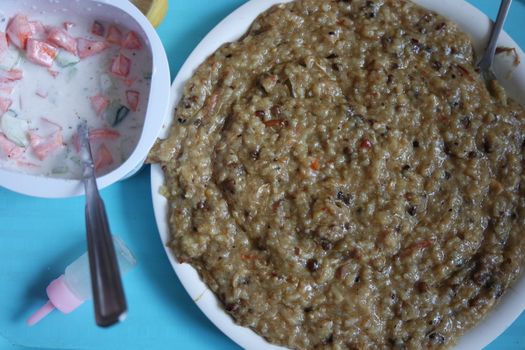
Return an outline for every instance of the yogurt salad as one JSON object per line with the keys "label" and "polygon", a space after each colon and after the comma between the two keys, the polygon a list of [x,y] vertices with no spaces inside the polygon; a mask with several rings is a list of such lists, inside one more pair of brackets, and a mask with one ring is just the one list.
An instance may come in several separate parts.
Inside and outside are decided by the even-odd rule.
{"label": "yogurt salad", "polygon": [[151,53],[143,47],[144,43],[137,33],[115,23],[102,22],[92,18],[69,18],[59,13],[41,13],[37,15],[16,14],[10,18],[0,16],[0,168],[38,175],[74,179],[81,177],[81,169],[78,148],[77,125],[85,119],[90,129],[90,139],[97,175],[103,175],[118,167],[129,157],[139,140],[144,120],[150,86],[152,67]]}

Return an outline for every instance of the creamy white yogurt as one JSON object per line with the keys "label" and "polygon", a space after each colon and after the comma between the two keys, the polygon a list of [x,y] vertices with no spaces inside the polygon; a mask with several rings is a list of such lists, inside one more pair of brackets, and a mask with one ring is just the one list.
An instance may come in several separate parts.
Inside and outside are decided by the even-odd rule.
{"label": "creamy white yogurt", "polygon": [[[61,48],[50,68],[30,62],[24,50],[16,49],[11,41],[8,51],[0,54],[0,78],[12,70],[21,70],[24,78],[10,82],[0,82],[0,97],[12,101],[8,111],[1,116],[0,127],[15,119],[27,122],[26,142],[18,142],[15,154],[7,154],[5,147],[0,147],[0,167],[27,173],[53,177],[80,178],[81,170],[74,140],[79,121],[86,120],[90,129],[95,130],[92,142],[92,151],[95,161],[99,161],[98,175],[102,175],[116,168],[129,157],[139,140],[144,120],[149,92],[153,58],[140,38],[141,49],[127,49],[118,44],[108,43],[108,48],[99,53],[80,59]],[[54,27],[67,28],[67,34],[75,38],[107,42],[107,34],[111,25],[115,25],[125,39],[130,31],[118,24],[103,22],[104,36],[92,34],[93,23],[97,18],[83,17],[70,18],[72,13],[46,12],[28,16],[28,20],[41,22],[47,31]],[[114,60],[119,55],[125,56],[131,63],[128,76],[120,76],[111,72]],[[109,105],[98,116],[92,101],[94,95],[109,99]],[[43,142],[61,141],[61,145],[48,152],[39,151],[36,138],[41,137]],[[0,32],[5,32],[13,16],[0,23]],[[0,128],[0,132],[11,142],[15,141],[9,131]],[[47,33],[40,33],[34,37],[46,41]],[[134,101],[129,101],[127,97],[134,99],[138,96],[138,103],[135,111]],[[107,150],[112,162],[108,161]]]}

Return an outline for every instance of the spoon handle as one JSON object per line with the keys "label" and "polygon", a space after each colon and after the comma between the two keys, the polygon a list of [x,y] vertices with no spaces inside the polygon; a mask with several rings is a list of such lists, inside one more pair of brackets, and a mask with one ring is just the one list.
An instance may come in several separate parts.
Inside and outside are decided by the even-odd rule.
{"label": "spoon handle", "polygon": [[80,153],[83,165],[83,180],[86,196],[86,203],[85,212],[88,253],[96,322],[99,326],[106,327],[121,321],[126,316],[127,306],[117,261],[104,204],[98,190],[94,170],[94,166],[89,143],[87,125],[83,122],[78,129],[80,144]]}
{"label": "spoon handle", "polygon": [[89,261],[94,301],[96,323],[100,326],[105,327],[112,325],[122,320],[126,316],[127,306],[113,243],[110,232],[104,204],[95,186],[95,192],[92,191],[93,187],[89,184],[95,181],[88,181],[86,185],[86,194],[89,199],[87,200],[85,213]]}
{"label": "spoon handle", "polygon": [[498,38],[500,34],[507,16],[512,0],[502,0],[494,26],[491,32],[490,38],[488,44],[482,57],[478,65],[481,70],[487,70],[491,68],[494,58],[497,45]]}

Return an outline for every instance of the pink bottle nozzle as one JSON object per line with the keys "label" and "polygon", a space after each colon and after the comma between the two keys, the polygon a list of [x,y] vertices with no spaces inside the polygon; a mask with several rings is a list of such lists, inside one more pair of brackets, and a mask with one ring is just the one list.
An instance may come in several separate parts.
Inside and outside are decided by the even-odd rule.
{"label": "pink bottle nozzle", "polygon": [[27,319],[27,323],[30,327],[37,323],[55,309],[54,305],[49,301]]}
{"label": "pink bottle nozzle", "polygon": [[55,308],[64,313],[70,313],[83,303],[85,301],[78,298],[69,288],[65,282],[64,275],[62,275],[51,282],[46,289],[49,300],[45,305],[38,310],[27,320],[27,324],[31,326],[37,323]]}

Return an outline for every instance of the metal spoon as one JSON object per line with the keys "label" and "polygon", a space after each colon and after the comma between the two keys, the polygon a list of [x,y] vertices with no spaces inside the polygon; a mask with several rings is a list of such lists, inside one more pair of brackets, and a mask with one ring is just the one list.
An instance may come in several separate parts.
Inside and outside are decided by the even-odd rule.
{"label": "metal spoon", "polygon": [[495,75],[493,71],[492,66],[494,60],[497,44],[498,38],[500,34],[507,16],[512,0],[502,0],[498,13],[496,21],[493,26],[489,41],[482,57],[477,66],[480,70],[485,80],[488,82],[496,79]]}
{"label": "metal spoon", "polygon": [[87,124],[83,122],[78,127],[78,132],[80,144],[80,155],[83,166],[83,172],[82,179],[84,184],[86,196],[86,205],[85,212],[88,252],[96,322],[99,326],[106,327],[114,324],[124,319],[127,312],[127,306],[117,261],[104,204],[99,194],[94,170],[94,166],[90,148]]}

